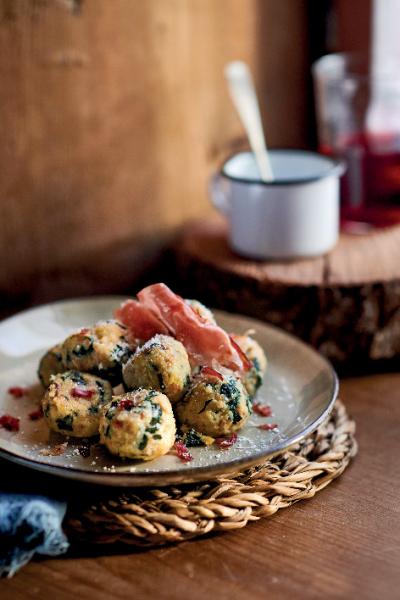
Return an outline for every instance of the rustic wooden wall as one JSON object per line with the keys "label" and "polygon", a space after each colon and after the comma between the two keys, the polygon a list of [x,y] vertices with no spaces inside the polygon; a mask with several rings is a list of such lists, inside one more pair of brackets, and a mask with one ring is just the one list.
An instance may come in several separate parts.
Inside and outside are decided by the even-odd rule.
{"label": "rustic wooden wall", "polygon": [[369,53],[371,42],[372,28],[373,0],[353,0],[350,2],[347,0],[335,0],[334,6],[337,12],[337,44],[336,51],[341,51],[361,53]]}
{"label": "rustic wooden wall", "polygon": [[249,62],[255,72],[265,110],[265,122],[270,145],[302,145],[305,138],[305,90],[303,83],[307,66],[305,47],[305,2],[299,0],[81,0],[0,0],[0,253],[2,260],[0,287],[3,299],[26,295],[33,300],[124,288],[184,220],[211,211],[206,196],[206,180],[220,158],[243,144],[243,132],[230,104],[222,76],[223,64],[238,57]]}

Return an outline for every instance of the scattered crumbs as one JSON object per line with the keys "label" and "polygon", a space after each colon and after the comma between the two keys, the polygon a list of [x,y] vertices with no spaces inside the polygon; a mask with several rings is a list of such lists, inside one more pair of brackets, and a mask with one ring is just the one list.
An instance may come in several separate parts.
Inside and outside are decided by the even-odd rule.
{"label": "scattered crumbs", "polygon": [[81,443],[80,443],[78,447],[79,453],[84,458],[89,458],[89,457],[91,453],[91,448],[92,444],[90,439],[88,438],[83,438]]}
{"label": "scattered crumbs", "polygon": [[80,455],[80,453],[79,448],[74,448],[72,452],[73,455],[76,456]]}
{"label": "scattered crumbs", "polygon": [[58,456],[64,454],[66,451],[68,446],[68,442],[63,442],[65,443],[58,444],[52,447],[46,449],[42,449],[39,453],[40,455],[47,456]]}
{"label": "scattered crumbs", "polygon": [[87,440],[86,442],[84,442],[80,445],[78,447],[78,452],[83,458],[87,458],[89,457],[91,452],[90,445]]}
{"label": "scattered crumbs", "polygon": [[96,465],[96,461],[94,459],[91,463],[91,465]]}

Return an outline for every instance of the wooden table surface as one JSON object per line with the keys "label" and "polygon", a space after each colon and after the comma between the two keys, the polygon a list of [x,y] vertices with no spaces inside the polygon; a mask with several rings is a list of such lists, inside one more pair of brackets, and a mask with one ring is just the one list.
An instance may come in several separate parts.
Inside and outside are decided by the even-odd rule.
{"label": "wooden table surface", "polygon": [[155,550],[116,552],[99,547],[97,555],[84,556],[77,551],[67,558],[34,560],[12,579],[0,581],[0,597],[4,600],[20,600],[30,598],[70,598],[107,600],[111,597],[132,599],[169,598],[235,600],[254,598],[348,598],[385,600],[400,597],[400,374],[386,374],[343,380],[341,386],[341,396],[357,423],[359,454],[344,475],[314,498],[280,511],[272,518],[253,523],[241,530]]}

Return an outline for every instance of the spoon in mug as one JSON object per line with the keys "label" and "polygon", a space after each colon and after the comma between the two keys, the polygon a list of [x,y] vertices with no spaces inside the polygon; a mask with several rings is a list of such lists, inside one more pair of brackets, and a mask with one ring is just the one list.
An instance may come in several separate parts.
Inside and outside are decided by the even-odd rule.
{"label": "spoon in mug", "polygon": [[274,178],[265,141],[258,102],[251,74],[248,67],[244,62],[238,61],[234,61],[227,64],[224,71],[228,86],[231,98],[246,131],[252,151],[253,151],[262,181],[271,182]]}

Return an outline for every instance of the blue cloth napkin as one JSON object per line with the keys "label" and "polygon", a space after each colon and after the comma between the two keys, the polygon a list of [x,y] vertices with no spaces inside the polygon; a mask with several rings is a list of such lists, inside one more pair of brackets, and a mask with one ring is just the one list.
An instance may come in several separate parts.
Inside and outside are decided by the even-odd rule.
{"label": "blue cloth napkin", "polygon": [[69,545],[61,527],[62,522],[66,509],[66,503],[38,495],[30,495],[7,493],[0,493],[0,576],[12,577],[14,573],[29,561],[35,553],[53,556],[65,553]]}

